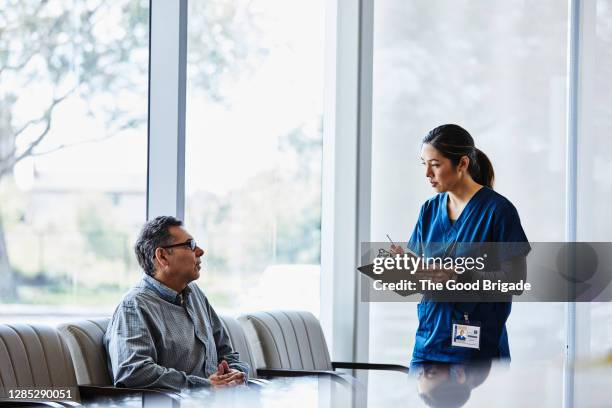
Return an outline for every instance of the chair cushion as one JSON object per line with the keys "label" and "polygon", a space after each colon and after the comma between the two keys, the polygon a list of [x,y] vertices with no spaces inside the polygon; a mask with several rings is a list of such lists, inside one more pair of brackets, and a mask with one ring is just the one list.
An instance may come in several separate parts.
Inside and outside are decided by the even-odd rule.
{"label": "chair cushion", "polygon": [[5,395],[8,388],[49,387],[73,387],[76,399],[79,399],[76,379],[69,350],[57,331],[52,327],[41,325],[15,324],[0,324],[0,394]]}
{"label": "chair cushion", "polygon": [[251,370],[249,374],[251,378],[257,378],[257,364],[256,359],[253,354],[253,351],[242,326],[233,318],[229,316],[219,316],[225,329],[228,334],[233,349],[239,353],[241,361],[248,363],[251,368]]}
{"label": "chair cushion", "polygon": [[238,321],[242,329],[251,352],[255,369],[265,368],[267,367],[263,353],[261,342],[253,325],[245,316],[239,316],[236,320]]}
{"label": "chair cushion", "polygon": [[[302,311],[266,311],[245,314],[239,318],[244,328],[248,330],[247,322],[251,324],[259,341],[264,362],[266,368],[317,370],[332,370],[331,360],[322,329],[318,320],[310,312]],[[252,347],[257,340],[253,339],[250,343]]]}
{"label": "chair cushion", "polygon": [[112,386],[112,382],[108,371],[106,350],[103,343],[103,337],[111,318],[101,318],[68,323],[59,326],[58,329],[68,346],[74,365],[76,373],[76,377],[79,385]]}

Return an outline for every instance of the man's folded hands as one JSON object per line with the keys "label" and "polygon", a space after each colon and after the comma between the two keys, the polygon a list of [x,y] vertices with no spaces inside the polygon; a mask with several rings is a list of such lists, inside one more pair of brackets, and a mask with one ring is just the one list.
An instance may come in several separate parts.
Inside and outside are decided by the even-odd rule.
{"label": "man's folded hands", "polygon": [[229,368],[227,361],[223,360],[218,366],[217,372],[213,374],[209,377],[211,384],[214,388],[219,388],[230,387],[239,385],[244,384],[246,378],[244,373],[238,370]]}

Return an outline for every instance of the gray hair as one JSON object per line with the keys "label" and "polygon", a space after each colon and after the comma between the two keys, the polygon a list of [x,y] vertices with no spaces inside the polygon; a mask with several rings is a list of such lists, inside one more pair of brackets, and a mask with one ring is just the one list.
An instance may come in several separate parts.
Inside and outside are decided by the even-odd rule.
{"label": "gray hair", "polygon": [[134,248],[138,262],[146,274],[154,277],[155,271],[155,264],[154,262],[156,249],[162,246],[170,245],[172,240],[169,228],[173,226],[182,226],[184,222],[172,216],[159,216],[146,222],[143,227],[135,244]]}

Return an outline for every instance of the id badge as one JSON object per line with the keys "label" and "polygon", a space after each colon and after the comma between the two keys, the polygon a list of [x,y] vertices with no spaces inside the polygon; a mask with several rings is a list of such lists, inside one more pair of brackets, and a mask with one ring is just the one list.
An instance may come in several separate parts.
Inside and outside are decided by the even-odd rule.
{"label": "id badge", "polygon": [[479,322],[473,322],[465,320],[453,320],[451,339],[451,346],[479,349],[480,347],[480,332],[481,327]]}

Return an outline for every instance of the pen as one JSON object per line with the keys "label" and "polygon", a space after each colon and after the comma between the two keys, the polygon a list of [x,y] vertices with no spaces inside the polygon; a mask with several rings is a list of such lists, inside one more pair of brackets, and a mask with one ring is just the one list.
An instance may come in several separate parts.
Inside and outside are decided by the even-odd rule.
{"label": "pen", "polygon": [[[418,255],[413,251],[409,248],[401,248],[405,251],[411,256],[413,257],[417,257],[418,259]],[[388,234],[386,234],[386,236],[391,243],[392,245],[397,246],[397,244],[392,240]]]}

